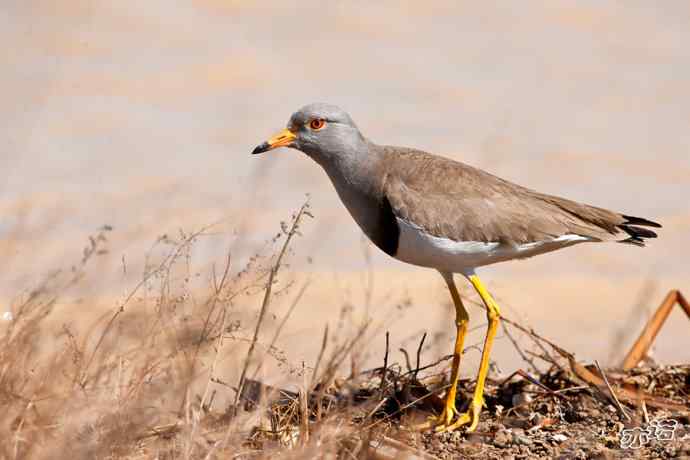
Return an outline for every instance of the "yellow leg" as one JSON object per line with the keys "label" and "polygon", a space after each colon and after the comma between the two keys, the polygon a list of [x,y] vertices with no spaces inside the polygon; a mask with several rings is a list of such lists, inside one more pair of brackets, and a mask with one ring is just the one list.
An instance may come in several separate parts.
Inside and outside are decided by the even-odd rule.
{"label": "yellow leg", "polygon": [[469,424],[467,430],[471,432],[475,430],[479,421],[479,417],[484,401],[483,397],[484,387],[489,365],[489,357],[500,318],[500,311],[498,306],[476,274],[472,273],[467,277],[481,298],[487,310],[488,327],[481,358],[474,395],[469,408],[466,413],[459,415],[458,419],[451,425],[440,427],[442,431],[451,431],[463,425]]}
{"label": "yellow leg", "polygon": [[454,349],[454,353],[451,368],[451,378],[450,387],[447,393],[443,412],[437,417],[418,427],[422,429],[436,427],[441,430],[452,425],[453,420],[458,414],[455,404],[459,374],[459,367],[469,320],[469,315],[463,304],[458,291],[454,282],[452,273],[440,272],[446,282],[454,304],[456,313],[456,337]]}

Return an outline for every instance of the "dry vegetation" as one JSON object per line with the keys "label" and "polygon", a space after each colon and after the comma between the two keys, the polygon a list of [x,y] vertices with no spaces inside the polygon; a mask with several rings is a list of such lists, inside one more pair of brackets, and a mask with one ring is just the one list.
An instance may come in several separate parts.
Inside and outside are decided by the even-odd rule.
{"label": "dry vegetation", "polygon": [[[502,379],[489,379],[485,415],[477,433],[421,434],[407,427],[438,409],[446,382],[447,356],[435,363],[421,363],[422,340],[416,354],[407,353],[405,366],[389,362],[387,351],[380,368],[365,370],[358,368],[358,354],[368,340],[389,338],[366,322],[352,332],[324,330],[316,362],[295,367],[303,382],[298,392],[275,389],[258,380],[265,358],[286,360],[274,344],[304,290],[276,280],[290,255],[289,243],[310,213],[306,203],[262,251],[237,270],[229,253],[208,273],[209,285],[201,297],[191,291],[189,261],[195,243],[208,229],[155,241],[140,281],[111,312],[86,328],[55,320],[55,306],[87,280],[94,259],[106,250],[109,227],[92,236],[78,263],[69,270],[53,273],[36,288],[20,296],[12,307],[13,318],[0,324],[0,458],[165,458],[196,459],[231,458],[444,458],[467,457],[564,458],[624,457],[617,435],[625,427],[642,426],[655,418],[674,417],[680,423],[673,442],[656,441],[643,448],[645,455],[664,457],[690,455],[687,408],[690,403],[690,367],[647,368],[619,374],[578,364],[570,353],[509,319],[505,331],[512,342],[514,334],[526,334],[533,342],[533,350],[518,349],[528,370]],[[293,291],[295,300],[272,335],[260,329],[274,297]],[[218,375],[228,356],[243,352],[237,381],[227,382]],[[260,293],[263,300],[258,314],[238,309],[239,300]],[[461,381],[465,394],[471,391],[472,381]]]}

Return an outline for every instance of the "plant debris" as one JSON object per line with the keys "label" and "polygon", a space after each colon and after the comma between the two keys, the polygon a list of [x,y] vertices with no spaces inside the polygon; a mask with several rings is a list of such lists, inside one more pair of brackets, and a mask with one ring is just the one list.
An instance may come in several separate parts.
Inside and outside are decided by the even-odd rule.
{"label": "plant debris", "polygon": [[[622,415],[611,400],[569,370],[554,366],[537,376],[521,370],[503,379],[487,379],[485,406],[478,429],[472,434],[460,429],[451,433],[417,432],[412,425],[441,410],[443,402],[439,395],[447,385],[448,376],[443,374],[419,380],[415,371],[401,370],[399,366],[374,369],[327,389],[325,399],[307,398],[309,429],[318,434],[319,426],[328,427],[338,420],[349,428],[338,442],[337,458],[421,458],[614,458],[626,458],[633,456],[671,458],[690,454],[690,365],[635,369],[629,371],[609,370],[605,372],[612,388],[644,393],[660,401],[672,402],[675,409],[654,408],[623,402],[628,418]],[[275,395],[264,408],[272,421],[271,428],[254,430],[250,441],[258,452],[275,443],[293,447],[298,442],[300,422],[304,416],[300,411],[298,394],[265,386],[258,382],[252,382],[253,394]],[[635,432],[647,429],[659,422],[671,421],[672,429],[662,436],[630,441]],[[458,408],[467,408],[473,389],[473,380],[465,379],[459,382]],[[258,407],[263,400],[253,399],[250,407]],[[322,422],[316,422],[316,413],[321,410]]]}

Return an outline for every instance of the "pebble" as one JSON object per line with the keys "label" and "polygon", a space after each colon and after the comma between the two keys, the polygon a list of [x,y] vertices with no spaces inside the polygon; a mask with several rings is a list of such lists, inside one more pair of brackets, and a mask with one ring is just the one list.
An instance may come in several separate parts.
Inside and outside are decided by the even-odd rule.
{"label": "pebble", "polygon": [[[533,398],[530,394],[526,393],[522,392],[524,393],[520,393],[513,395],[512,399],[512,403],[513,407],[526,405],[531,402],[532,402]],[[526,408],[522,407],[520,408],[524,409]]]}
{"label": "pebble", "polygon": [[451,433],[450,438],[451,442],[457,444],[463,441],[463,435],[461,431],[455,431]]}
{"label": "pebble", "polygon": [[560,443],[565,441],[568,440],[568,437],[560,433],[556,433],[558,434],[554,434],[551,438],[555,441]]}
{"label": "pebble", "polygon": [[513,441],[517,444],[525,445],[528,446],[533,444],[533,443],[530,439],[523,435],[515,434],[513,436]]}
{"label": "pebble", "polygon": [[503,430],[498,432],[497,432],[493,440],[494,445],[498,447],[506,447],[511,444],[512,438],[507,430]]}

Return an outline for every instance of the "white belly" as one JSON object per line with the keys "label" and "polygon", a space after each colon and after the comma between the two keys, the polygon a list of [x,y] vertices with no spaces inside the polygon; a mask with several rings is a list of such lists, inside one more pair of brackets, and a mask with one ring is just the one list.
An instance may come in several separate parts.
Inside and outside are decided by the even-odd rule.
{"label": "white belly", "polygon": [[433,268],[453,273],[468,273],[477,267],[513,259],[525,258],[573,245],[582,242],[595,241],[589,238],[574,234],[564,235],[550,240],[516,245],[509,245],[496,242],[462,241],[454,241],[450,239],[433,236],[425,232],[421,229],[401,219],[396,219],[400,230],[400,235],[398,249],[395,257],[400,260],[411,264]]}

